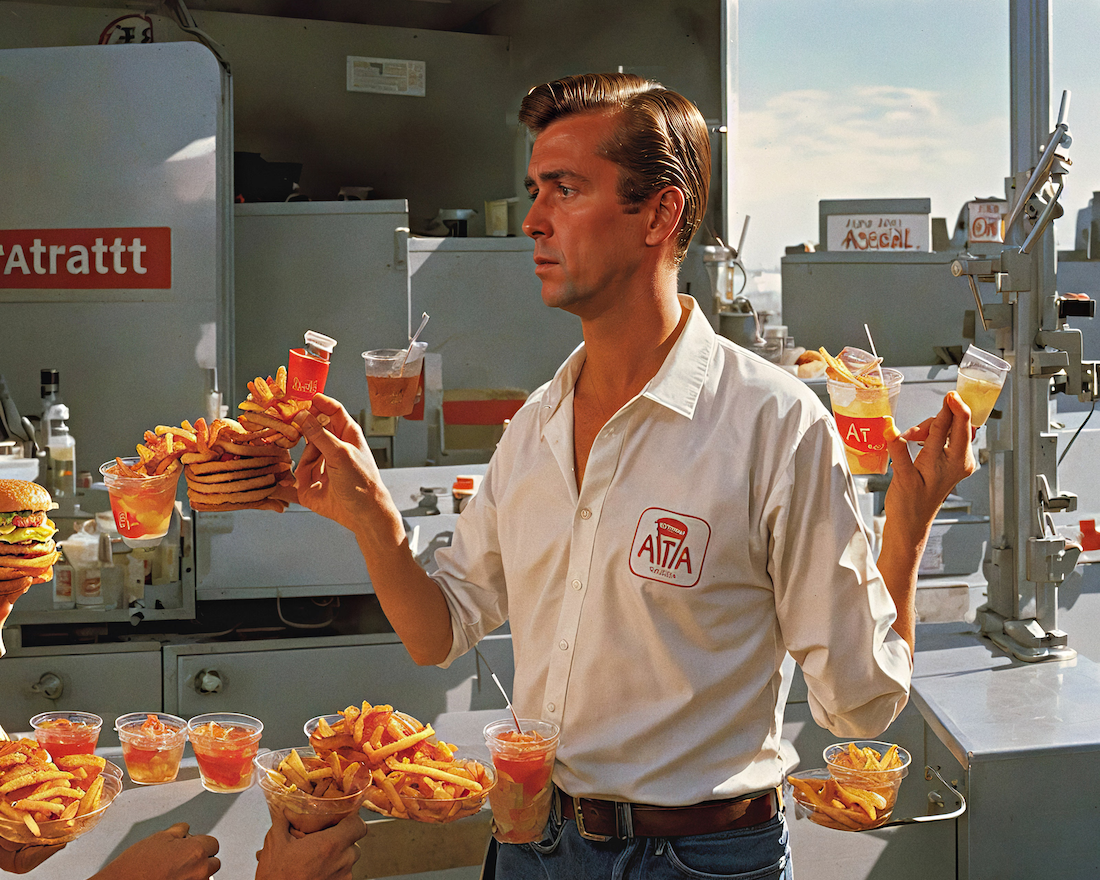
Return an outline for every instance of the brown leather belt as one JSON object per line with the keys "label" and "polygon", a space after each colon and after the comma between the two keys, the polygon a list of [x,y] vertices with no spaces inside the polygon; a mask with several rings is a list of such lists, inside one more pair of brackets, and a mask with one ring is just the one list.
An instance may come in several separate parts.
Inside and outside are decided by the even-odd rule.
{"label": "brown leather belt", "polygon": [[614,838],[649,837],[673,837],[709,834],[756,825],[773,819],[780,809],[777,789],[748,799],[710,801],[684,807],[666,807],[624,803],[584,798],[574,798],[558,790],[562,818],[577,821],[579,833],[587,839],[605,841]]}

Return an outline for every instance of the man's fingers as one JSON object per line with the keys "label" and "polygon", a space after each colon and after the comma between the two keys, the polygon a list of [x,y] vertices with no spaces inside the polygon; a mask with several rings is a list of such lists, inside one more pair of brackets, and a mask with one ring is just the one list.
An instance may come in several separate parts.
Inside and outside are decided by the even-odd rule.
{"label": "man's fingers", "polygon": [[945,404],[951,410],[953,417],[951,424],[949,437],[951,446],[968,444],[973,438],[973,432],[971,422],[971,411],[964,401],[954,390],[946,395]]}
{"label": "man's fingers", "polygon": [[189,824],[185,822],[179,822],[170,826],[164,830],[164,833],[177,838],[186,838],[189,834]]}

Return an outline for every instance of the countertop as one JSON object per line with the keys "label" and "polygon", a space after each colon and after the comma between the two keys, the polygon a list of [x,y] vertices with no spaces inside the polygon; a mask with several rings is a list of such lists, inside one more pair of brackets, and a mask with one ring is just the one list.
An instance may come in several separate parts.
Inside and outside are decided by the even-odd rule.
{"label": "countertop", "polygon": [[[134,843],[177,822],[187,822],[193,834],[211,834],[219,840],[222,869],[214,876],[228,880],[246,880],[255,876],[256,855],[271,824],[263,794],[257,785],[235,795],[216,794],[203,789],[193,754],[188,746],[176,781],[165,785],[135,786],[124,773],[124,789],[96,827],[27,875],[34,880],[85,880]],[[364,854],[357,866],[356,877],[383,877],[480,864],[488,842],[489,814],[487,805],[481,813],[445,826],[429,825],[403,820],[391,820],[363,809],[361,815],[369,824],[368,836],[359,845]],[[445,713],[430,721],[440,739],[456,745],[462,753],[489,760],[481,732],[486,724],[502,716],[499,709],[471,712]],[[97,750],[108,759],[124,768],[119,746]],[[261,748],[281,748],[296,744],[261,742]]]}

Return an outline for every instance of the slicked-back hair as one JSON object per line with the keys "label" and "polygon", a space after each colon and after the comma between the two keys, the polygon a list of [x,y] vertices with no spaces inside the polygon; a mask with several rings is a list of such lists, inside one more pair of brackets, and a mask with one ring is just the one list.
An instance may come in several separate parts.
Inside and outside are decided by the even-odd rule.
{"label": "slicked-back hair", "polygon": [[609,73],[572,76],[532,88],[521,104],[519,119],[536,137],[553,122],[567,116],[587,113],[608,114],[617,122],[612,135],[601,146],[601,155],[620,166],[619,196],[628,210],[636,210],[647,198],[669,185],[680,188],[686,198],[674,257],[679,265],[706,211],[710,178],[711,152],[707,126],[698,108],[683,96],[657,83],[632,74]]}

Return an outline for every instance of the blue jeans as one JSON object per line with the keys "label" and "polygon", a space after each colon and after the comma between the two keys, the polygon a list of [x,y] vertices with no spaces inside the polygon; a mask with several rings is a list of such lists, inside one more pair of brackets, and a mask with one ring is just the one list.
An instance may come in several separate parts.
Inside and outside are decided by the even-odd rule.
{"label": "blue jeans", "polygon": [[705,835],[592,842],[581,837],[575,821],[563,820],[560,825],[552,814],[543,841],[521,845],[500,844],[496,859],[496,880],[668,880],[733,878],[737,880],[794,880],[786,821],[781,813],[772,820],[752,827]]}

